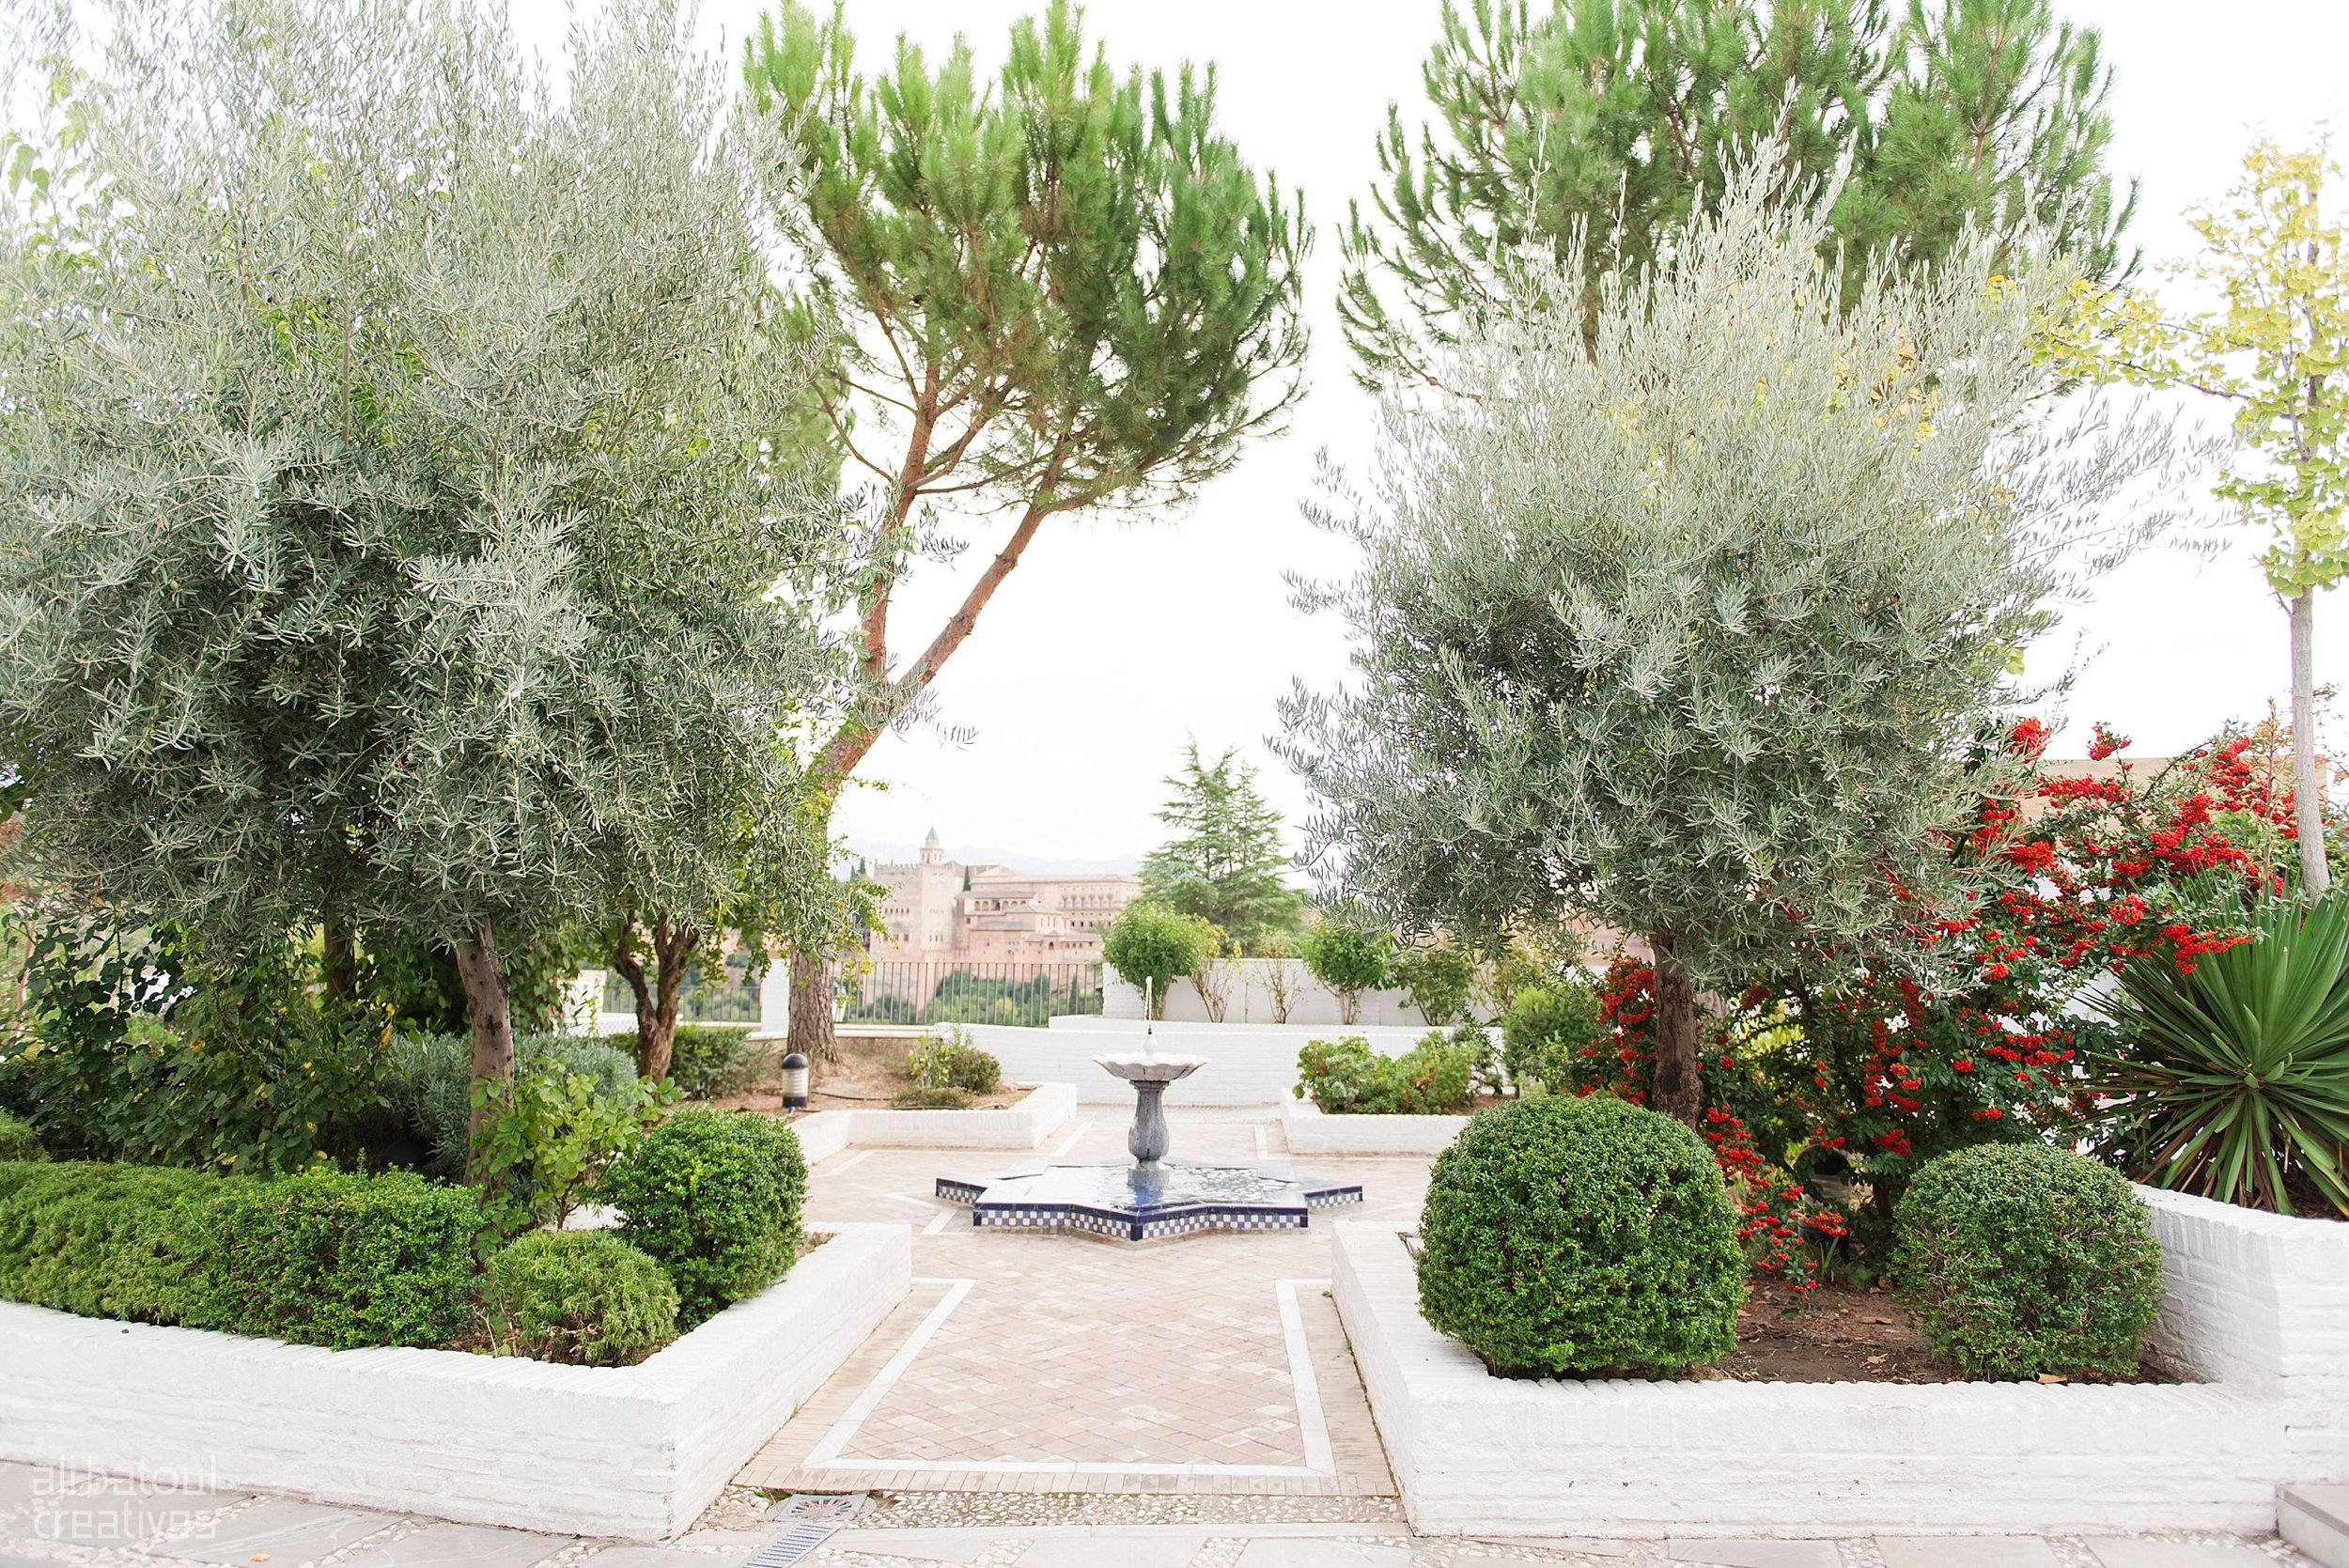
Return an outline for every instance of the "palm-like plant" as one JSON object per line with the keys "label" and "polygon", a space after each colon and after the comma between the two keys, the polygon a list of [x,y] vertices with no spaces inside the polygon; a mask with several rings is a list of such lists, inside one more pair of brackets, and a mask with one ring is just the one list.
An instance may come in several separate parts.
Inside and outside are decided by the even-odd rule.
{"label": "palm-like plant", "polygon": [[2343,1150],[2349,1147],[2349,899],[2326,898],[2308,906],[2279,899],[2253,921],[2259,939],[2202,957],[2187,973],[2160,957],[2133,959],[2103,1007],[2127,1044],[2096,1063],[2097,1088],[2108,1095],[2107,1142],[2139,1179],[2238,1203],[2292,1213],[2287,1179],[2296,1172],[2336,1208],[2349,1215],[2349,1182],[2343,1182]]}

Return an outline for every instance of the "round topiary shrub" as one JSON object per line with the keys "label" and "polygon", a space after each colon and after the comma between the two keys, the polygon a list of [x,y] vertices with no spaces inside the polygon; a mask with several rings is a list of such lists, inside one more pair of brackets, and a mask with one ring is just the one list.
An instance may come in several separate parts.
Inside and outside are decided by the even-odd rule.
{"label": "round topiary shrub", "polygon": [[1460,1340],[1502,1375],[1673,1374],[1731,1351],[1748,1271],[1719,1164],[1697,1134],[1665,1116],[1606,1095],[1517,1100],[1478,1116],[1435,1163],[1422,1222],[1418,1278],[1421,1309],[1431,1326]]}
{"label": "round topiary shrub", "polygon": [[688,1109],[671,1115],[613,1166],[600,1184],[598,1196],[626,1216],[620,1235],[660,1264],[677,1292],[679,1327],[689,1328],[763,1288],[786,1271],[797,1255],[807,1172],[795,1135],[784,1125],[757,1112]]}
{"label": "round topiary shrub", "polygon": [[599,1232],[537,1232],[517,1239],[492,1257],[483,1291],[485,1312],[499,1353],[570,1364],[626,1365],[639,1361],[676,1338],[679,1296],[661,1266],[643,1251],[614,1235]]}
{"label": "round topiary shrub", "polygon": [[1987,1144],[1940,1157],[1918,1170],[1894,1209],[1896,1265],[1929,1347],[1972,1376],[2007,1380],[2047,1375],[2133,1377],[2164,1291],[2161,1253],[2146,1209],[2121,1173],[2076,1153],[2037,1144]]}
{"label": "round topiary shrub", "polygon": [[[1520,1094],[1533,1081],[1554,1094],[1567,1091],[1578,1082],[1578,1065],[1608,1032],[1598,1000],[1590,986],[1562,980],[1552,985],[1528,986],[1518,992],[1501,1019],[1503,1045],[1502,1066]],[[1611,1046],[1608,1064],[1613,1065]]]}

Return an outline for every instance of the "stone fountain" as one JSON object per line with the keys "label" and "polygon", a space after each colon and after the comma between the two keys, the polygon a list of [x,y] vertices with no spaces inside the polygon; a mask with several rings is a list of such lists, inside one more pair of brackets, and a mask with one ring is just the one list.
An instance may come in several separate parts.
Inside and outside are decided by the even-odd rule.
{"label": "stone fountain", "polygon": [[1284,1230],[1307,1228],[1312,1209],[1361,1201],[1359,1184],[1305,1185],[1280,1168],[1211,1166],[1168,1161],[1171,1140],[1162,1104],[1167,1087],[1207,1064],[1203,1057],[1155,1054],[1146,986],[1144,1048],[1138,1053],[1112,1053],[1093,1058],[1099,1066],[1134,1086],[1137,1109],[1127,1139],[1132,1165],[1056,1164],[981,1181],[941,1177],[935,1183],[938,1197],[972,1207],[976,1228],[1069,1230],[1130,1241],[1151,1240],[1216,1230]]}

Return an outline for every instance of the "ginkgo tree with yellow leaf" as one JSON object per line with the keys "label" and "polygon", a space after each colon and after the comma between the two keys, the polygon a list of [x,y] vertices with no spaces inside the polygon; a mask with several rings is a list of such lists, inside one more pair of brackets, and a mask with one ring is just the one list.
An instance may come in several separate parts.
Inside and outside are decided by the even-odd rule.
{"label": "ginkgo tree with yellow leaf", "polygon": [[2247,153],[2243,177],[2219,206],[2188,214],[2205,247],[2201,255],[2172,272],[2182,281],[2210,291],[2210,303],[2192,314],[2170,315],[2149,290],[2094,301],[2102,371],[2148,385],[2189,388],[2226,400],[2233,409],[2234,451],[2225,461],[2214,493],[2239,507],[2245,523],[2269,535],[2261,566],[2289,615],[2295,815],[2303,884],[2312,896],[2329,886],[2315,748],[2313,647],[2316,596],[2349,574],[2349,536],[2342,523],[2349,494],[2349,280],[2341,225],[2324,211],[2326,185],[2342,174],[2326,143],[2294,152],[2263,138]]}

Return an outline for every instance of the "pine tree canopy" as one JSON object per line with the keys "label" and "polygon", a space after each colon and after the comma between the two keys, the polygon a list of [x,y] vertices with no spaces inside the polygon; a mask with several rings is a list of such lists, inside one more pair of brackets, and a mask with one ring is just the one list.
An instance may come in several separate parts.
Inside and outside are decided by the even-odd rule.
{"label": "pine tree canopy", "polygon": [[1364,384],[1429,377],[1435,353],[1503,290],[1502,272],[1529,256],[1554,263],[1585,232],[1583,287],[1605,272],[1651,266],[1687,215],[1720,200],[1732,167],[1764,139],[1780,144],[1790,182],[1822,179],[1849,163],[1821,243],[1843,260],[1838,284],[1847,303],[1888,257],[1937,263],[1974,227],[2002,243],[2028,231],[2050,236],[2091,278],[2106,279],[2128,264],[2119,239],[2134,206],[2104,166],[2111,132],[2098,34],[2057,21],[2052,0],[1556,0],[1538,21],[1525,0],[1445,0],[1440,36],[1422,72],[1433,117],[1414,144],[1396,107],[1381,135],[1374,216],[1355,208],[1346,234],[1340,314]]}
{"label": "pine tree canopy", "polygon": [[1343,613],[1355,641],[1353,681],[1287,704],[1285,750],[1317,798],[1308,847],[1413,929],[1480,935],[1579,914],[1667,948],[1697,984],[1735,990],[1756,973],[1796,972],[1810,944],[1863,950],[1901,920],[1896,886],[1927,908],[1965,908],[1938,835],[2000,782],[2001,733],[2021,695],[2009,674],[2097,545],[2097,506],[2167,449],[2159,431],[2047,407],[2060,375],[2037,350],[2036,321],[2060,309],[2074,272],[2052,263],[1999,278],[1990,244],[1962,245],[1922,278],[1869,273],[1846,308],[1840,277],[1820,256],[1831,221],[1812,205],[1772,199],[1783,171],[1766,156],[1670,237],[1666,255],[1637,278],[1605,277],[1592,336],[1574,291],[1538,285],[1445,355],[1444,384],[1467,396],[1389,396],[1375,494],[1326,519],[1362,552],[1359,573],[1307,598]]}
{"label": "pine tree canopy", "polygon": [[1174,834],[1144,859],[1141,874],[1149,898],[1166,907],[1207,920],[1245,953],[1254,953],[1270,935],[1296,938],[1302,930],[1303,898],[1283,877],[1291,860],[1281,845],[1282,817],[1256,787],[1254,768],[1239,759],[1237,748],[1227,749],[1212,762],[1203,759],[1195,740],[1187,743],[1180,769],[1164,781],[1173,793],[1158,816]]}
{"label": "pine tree canopy", "polygon": [[741,831],[776,784],[774,735],[824,667],[797,584],[836,550],[843,532],[787,439],[816,372],[780,331],[719,70],[691,54],[675,7],[628,0],[580,35],[567,91],[537,79],[508,31],[464,0],[114,0],[82,39],[54,39],[64,117],[15,142],[41,177],[14,185],[0,257],[0,372],[10,408],[0,475],[0,738],[30,774],[24,846],[39,875],[109,901],[230,932],[379,919],[454,937],[521,913],[586,911],[616,888],[695,908],[735,877]]}
{"label": "pine tree canopy", "polygon": [[[826,757],[833,781],[846,779],[886,726],[918,702],[1049,519],[1106,508],[1164,507],[1232,464],[1249,439],[1278,430],[1302,384],[1301,267],[1309,238],[1299,210],[1216,129],[1214,70],[1117,74],[1066,0],[1012,26],[1007,62],[990,84],[959,37],[938,63],[902,38],[883,70],[862,74],[841,7],[827,19],[786,0],[748,42],[745,66],[752,100],[776,134],[770,167],[778,215],[804,240],[817,292],[846,324],[840,372],[823,382],[824,405],[848,458],[881,492],[861,615],[863,701]],[[985,568],[927,641],[899,646],[890,629],[895,585],[922,551],[959,550],[954,520],[926,509],[953,505],[1013,519]]]}

